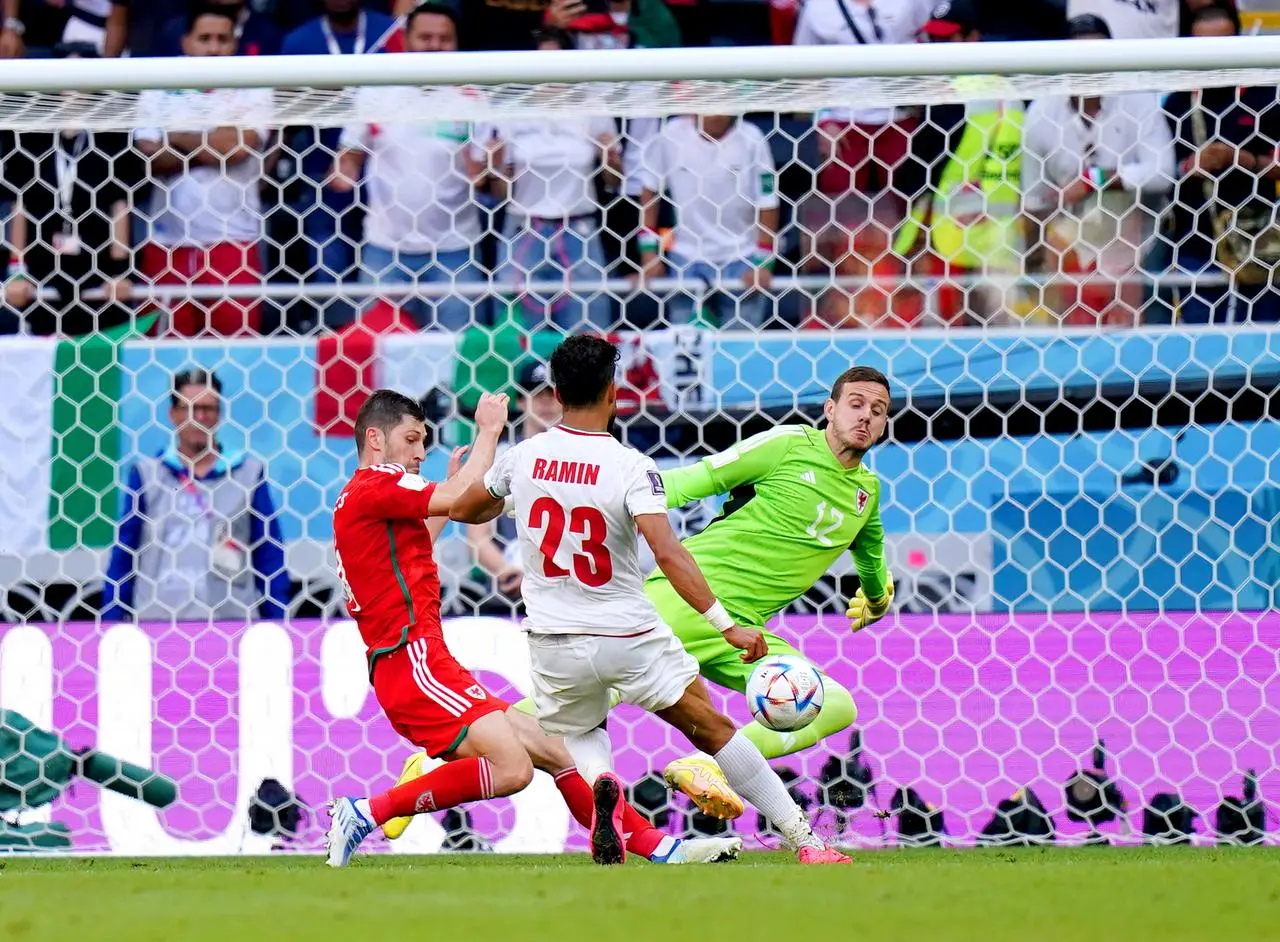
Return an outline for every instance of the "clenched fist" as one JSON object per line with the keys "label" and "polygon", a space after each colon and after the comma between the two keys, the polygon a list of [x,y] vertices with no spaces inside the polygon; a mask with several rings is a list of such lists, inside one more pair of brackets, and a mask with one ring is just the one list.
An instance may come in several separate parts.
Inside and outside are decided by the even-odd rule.
{"label": "clenched fist", "polygon": [[505,394],[482,393],[475,411],[475,419],[478,429],[483,432],[501,432],[507,424],[509,403],[509,397]]}

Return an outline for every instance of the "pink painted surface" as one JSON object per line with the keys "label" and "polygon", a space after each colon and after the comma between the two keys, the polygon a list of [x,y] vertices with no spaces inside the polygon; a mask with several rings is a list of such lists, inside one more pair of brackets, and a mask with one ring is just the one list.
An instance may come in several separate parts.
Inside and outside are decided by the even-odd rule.
{"label": "pink painted surface", "polygon": [[[1280,796],[1280,614],[1021,614],[1015,616],[905,616],[850,636],[842,619],[789,618],[777,627],[827,672],[852,690],[860,712],[858,723],[883,802],[897,784],[912,785],[945,811],[951,836],[970,841],[988,819],[995,804],[1025,784],[1037,790],[1065,835],[1081,833],[1062,813],[1062,783],[1088,754],[1097,735],[1106,739],[1112,771],[1133,806],[1160,790],[1176,789],[1199,811],[1208,813],[1224,794],[1238,794],[1243,769],[1257,768],[1263,798]],[[179,781],[179,802],[160,816],[173,836],[202,839],[226,829],[239,788],[235,760],[239,737],[237,648],[243,625],[141,626],[153,643],[154,765]],[[321,625],[301,622],[288,627],[294,646],[294,764],[297,792],[315,807],[333,794],[362,793],[389,785],[407,750],[381,718],[371,695],[355,719],[334,720],[323,705],[320,671]],[[54,663],[54,725],[75,745],[96,742],[98,632],[88,624],[49,629]],[[660,722],[624,706],[611,724],[621,775],[632,780],[686,750]],[[55,816],[71,827],[81,850],[105,850],[96,789],[80,784],[54,804]],[[845,749],[846,733],[776,764],[794,767],[813,782],[829,754]],[[507,802],[474,809],[475,825],[491,837],[503,834],[512,813]],[[872,840],[881,825],[865,816],[855,819],[852,830]],[[745,706],[735,694],[723,700],[734,717],[745,719]],[[497,694],[512,694],[506,679],[482,672]],[[319,838],[314,827],[305,836],[309,847]]]}

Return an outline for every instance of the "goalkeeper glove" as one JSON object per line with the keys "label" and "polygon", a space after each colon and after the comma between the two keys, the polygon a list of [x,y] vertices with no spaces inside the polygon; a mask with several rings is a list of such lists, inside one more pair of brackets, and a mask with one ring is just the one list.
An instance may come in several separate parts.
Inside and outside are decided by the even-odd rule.
{"label": "goalkeeper glove", "polygon": [[889,611],[894,595],[894,586],[891,576],[886,582],[884,596],[869,601],[860,587],[850,602],[846,614],[850,621],[851,632],[858,632],[879,620]]}

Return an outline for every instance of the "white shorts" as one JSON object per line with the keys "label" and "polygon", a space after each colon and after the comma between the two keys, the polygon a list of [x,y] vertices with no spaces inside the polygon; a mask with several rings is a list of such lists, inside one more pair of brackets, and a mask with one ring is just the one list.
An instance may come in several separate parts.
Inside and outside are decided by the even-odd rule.
{"label": "white shorts", "polygon": [[529,634],[535,712],[544,731],[550,735],[580,734],[595,729],[605,720],[610,708],[610,690],[617,690],[622,700],[654,713],[676,704],[700,671],[696,660],[686,652],[667,625],[661,625],[643,634],[627,637],[557,634]]}

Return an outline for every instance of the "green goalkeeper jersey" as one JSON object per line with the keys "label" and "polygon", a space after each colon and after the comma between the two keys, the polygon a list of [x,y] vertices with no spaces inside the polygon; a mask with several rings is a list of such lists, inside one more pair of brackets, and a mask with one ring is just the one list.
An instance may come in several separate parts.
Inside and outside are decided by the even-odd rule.
{"label": "green goalkeeper jersey", "polygon": [[[862,588],[868,598],[882,598],[888,582],[880,508],[880,485],[877,476],[863,464],[851,470],[843,467],[832,452],[821,429],[789,424],[763,432],[691,465],[661,473],[669,507],[676,507],[717,494],[730,495],[720,514],[701,532],[684,541],[720,601],[739,624],[760,626],[813,586],[847,548],[852,551]],[[660,571],[653,572],[648,581],[666,580]]]}

